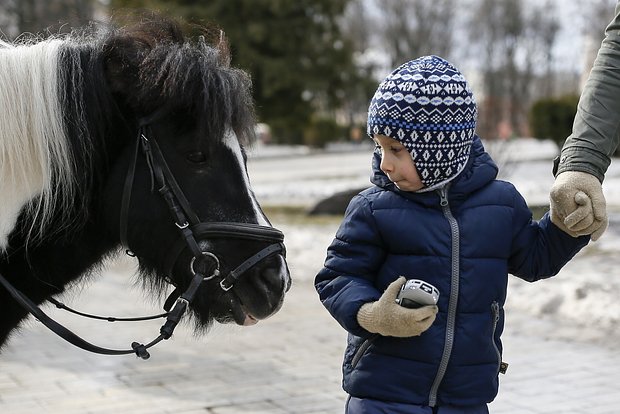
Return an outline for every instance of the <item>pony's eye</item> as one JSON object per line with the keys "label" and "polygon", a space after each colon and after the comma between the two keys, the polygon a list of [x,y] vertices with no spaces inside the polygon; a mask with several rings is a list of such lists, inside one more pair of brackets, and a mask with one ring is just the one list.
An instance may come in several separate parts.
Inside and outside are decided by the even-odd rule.
{"label": "pony's eye", "polygon": [[193,163],[200,164],[206,162],[207,159],[205,154],[204,153],[200,151],[195,151],[197,152],[192,152],[188,153],[186,157],[188,161],[192,162]]}

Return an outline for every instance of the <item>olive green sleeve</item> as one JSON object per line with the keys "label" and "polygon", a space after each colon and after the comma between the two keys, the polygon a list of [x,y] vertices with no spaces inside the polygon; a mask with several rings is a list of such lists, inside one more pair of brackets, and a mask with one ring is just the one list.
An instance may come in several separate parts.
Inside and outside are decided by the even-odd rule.
{"label": "olive green sleeve", "polygon": [[567,139],[563,147],[554,174],[558,174],[565,171],[580,171],[592,174],[602,182],[610,162],[610,158],[618,146],[620,139],[620,1],[618,0],[614,18],[605,31],[605,36],[580,98],[573,126],[572,133]]}

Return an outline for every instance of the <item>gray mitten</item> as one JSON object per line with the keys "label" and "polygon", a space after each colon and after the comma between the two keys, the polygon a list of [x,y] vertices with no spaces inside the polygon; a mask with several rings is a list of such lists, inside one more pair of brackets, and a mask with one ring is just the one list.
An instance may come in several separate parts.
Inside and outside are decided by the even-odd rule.
{"label": "gray mitten", "polygon": [[402,276],[389,285],[378,301],[366,303],[359,309],[357,316],[357,321],[363,328],[372,333],[376,333],[384,336],[403,337],[419,336],[431,326],[435,319],[438,310],[437,306],[426,306],[415,309],[406,308],[395,303],[399,290],[406,281],[406,278]]}

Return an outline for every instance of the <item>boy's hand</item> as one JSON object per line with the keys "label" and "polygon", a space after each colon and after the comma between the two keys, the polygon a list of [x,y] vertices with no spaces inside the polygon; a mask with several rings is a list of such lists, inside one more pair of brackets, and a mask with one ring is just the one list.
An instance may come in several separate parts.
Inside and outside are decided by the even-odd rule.
{"label": "boy's hand", "polygon": [[406,278],[402,276],[390,284],[378,301],[366,303],[362,306],[358,312],[357,317],[358,322],[363,328],[372,333],[377,333],[384,336],[405,337],[418,336],[429,328],[434,321],[438,310],[437,306],[426,306],[416,309],[406,308],[395,303],[396,298],[401,287],[406,282]]}
{"label": "boy's hand", "polygon": [[574,237],[591,234],[593,242],[598,240],[607,227],[608,222],[605,199],[600,181],[593,175],[577,171],[565,171],[557,176],[550,193],[550,212],[552,222],[565,232]]}

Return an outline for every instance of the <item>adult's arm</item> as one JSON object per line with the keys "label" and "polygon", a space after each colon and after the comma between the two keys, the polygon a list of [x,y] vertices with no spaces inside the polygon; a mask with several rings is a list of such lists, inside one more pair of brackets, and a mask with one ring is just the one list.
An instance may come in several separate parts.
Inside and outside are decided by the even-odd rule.
{"label": "adult's arm", "polygon": [[562,149],[555,175],[568,171],[579,171],[593,175],[602,183],[610,162],[610,158],[620,143],[620,0],[616,6],[614,18],[605,30],[605,37],[602,43],[580,98],[573,126],[572,134],[568,137]]}
{"label": "adult's arm", "polygon": [[551,221],[573,237],[591,234],[594,241],[601,237],[608,224],[606,201],[602,189],[602,183],[613,154],[618,146],[620,139],[620,0],[616,6],[614,18],[605,30],[605,36],[580,98],[573,126],[572,134],[566,140],[559,157],[555,160],[554,167],[555,182],[550,192]]}

